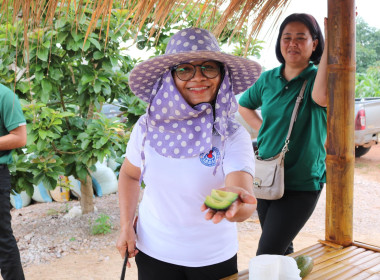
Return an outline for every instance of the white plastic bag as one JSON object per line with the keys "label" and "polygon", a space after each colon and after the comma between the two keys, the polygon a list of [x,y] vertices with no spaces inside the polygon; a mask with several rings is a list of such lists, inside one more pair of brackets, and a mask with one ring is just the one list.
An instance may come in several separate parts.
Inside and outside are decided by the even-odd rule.
{"label": "white plastic bag", "polygon": [[25,192],[27,191],[22,191],[22,192],[14,194],[11,193],[10,196],[10,201],[12,206],[17,209],[20,209],[24,207],[29,205],[31,202],[31,197]]}
{"label": "white plastic bag", "polygon": [[[97,162],[96,165],[96,171],[92,172],[93,181],[93,185],[95,183],[94,189],[96,187],[100,188],[101,194],[104,195],[110,194],[112,193],[116,193],[118,188],[118,181],[114,171],[105,164],[104,164]],[[102,195],[96,194],[100,197]]]}
{"label": "white plastic bag", "polygon": [[294,258],[280,255],[262,255],[254,257],[250,260],[249,271],[249,280],[301,280],[300,271]]}
{"label": "white plastic bag", "polygon": [[32,198],[34,201],[41,202],[51,202],[53,201],[51,196],[49,192],[44,186],[42,182],[37,186],[33,184],[34,190]]}

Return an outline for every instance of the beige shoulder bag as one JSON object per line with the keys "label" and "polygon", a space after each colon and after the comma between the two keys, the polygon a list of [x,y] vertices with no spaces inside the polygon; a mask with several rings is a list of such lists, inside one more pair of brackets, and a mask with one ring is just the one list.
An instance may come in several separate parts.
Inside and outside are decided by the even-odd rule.
{"label": "beige shoulder bag", "polygon": [[295,108],[294,107],[285,143],[280,153],[273,157],[266,159],[261,159],[258,155],[258,151],[256,151],[255,156],[255,176],[254,180],[253,189],[256,198],[270,200],[274,200],[279,199],[283,196],[284,192],[284,164],[285,154],[288,150],[289,139],[291,134],[292,129],[298,113],[298,109],[303,97],[307,81],[306,79],[296,100]]}

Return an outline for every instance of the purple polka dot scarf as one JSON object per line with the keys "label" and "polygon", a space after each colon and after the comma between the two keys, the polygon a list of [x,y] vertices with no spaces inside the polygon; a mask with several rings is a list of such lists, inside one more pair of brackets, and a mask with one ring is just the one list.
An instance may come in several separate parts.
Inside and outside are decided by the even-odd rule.
{"label": "purple polka dot scarf", "polygon": [[234,119],[234,114],[238,108],[236,100],[231,90],[231,86],[227,72],[217,95],[214,107],[208,103],[202,103],[192,107],[188,104],[177,89],[170,71],[168,71],[160,81],[158,90],[154,90],[145,115],[141,120],[142,127],[147,129],[146,136],[146,142],[160,154],[166,157],[179,158],[195,157],[204,152],[211,150],[212,146],[212,133],[218,133],[222,138],[222,142],[230,135],[234,133],[239,126]]}

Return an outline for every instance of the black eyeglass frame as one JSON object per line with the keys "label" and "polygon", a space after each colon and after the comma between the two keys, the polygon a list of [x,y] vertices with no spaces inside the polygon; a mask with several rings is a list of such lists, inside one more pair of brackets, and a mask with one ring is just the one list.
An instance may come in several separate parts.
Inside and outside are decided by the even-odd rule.
{"label": "black eyeglass frame", "polygon": [[[196,65],[193,64],[189,62],[184,62],[176,65],[170,68],[173,74],[173,71],[179,80],[180,79],[182,81],[188,81],[195,77],[196,71],[196,67],[200,67],[202,75],[207,78],[209,79],[213,79],[224,73],[224,64],[218,61],[212,60],[207,60],[200,64]],[[190,78],[185,80],[180,78],[177,71],[176,71],[180,65],[185,65],[183,64],[188,64],[194,67],[192,68],[194,69],[193,74]],[[216,64],[217,64],[219,72],[213,77],[209,77],[203,72],[203,68],[201,67],[206,63],[210,63],[208,62],[212,62]]]}

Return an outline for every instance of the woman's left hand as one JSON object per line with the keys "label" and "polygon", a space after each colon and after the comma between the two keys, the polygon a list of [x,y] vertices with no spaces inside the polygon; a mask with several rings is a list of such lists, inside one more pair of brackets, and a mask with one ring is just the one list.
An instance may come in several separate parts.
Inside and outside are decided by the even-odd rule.
{"label": "woman's left hand", "polygon": [[[217,211],[210,209],[204,204],[201,206],[201,210],[205,212],[208,208],[208,211],[205,216],[205,220],[212,220],[213,223],[218,223],[224,219],[226,219],[231,222],[240,222],[246,219],[245,217],[242,218],[240,214],[242,209],[247,207],[252,208],[248,210],[251,215],[256,209],[257,201],[255,197],[246,190],[240,187],[228,187],[226,188],[221,188],[221,190],[237,193],[239,196],[237,200],[231,204],[227,211]],[[243,216],[247,216],[245,212]]]}

